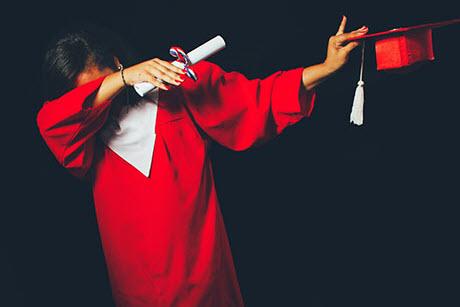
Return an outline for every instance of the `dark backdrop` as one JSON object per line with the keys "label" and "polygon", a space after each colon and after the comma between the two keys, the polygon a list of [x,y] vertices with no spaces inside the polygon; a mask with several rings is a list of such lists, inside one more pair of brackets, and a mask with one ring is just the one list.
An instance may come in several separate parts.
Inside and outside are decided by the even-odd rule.
{"label": "dark backdrop", "polygon": [[[302,121],[268,144],[242,153],[231,152],[216,145],[212,152],[217,186],[241,287],[247,306],[459,306],[458,250],[458,186],[459,76],[459,26],[434,30],[435,61],[406,74],[376,72],[373,48],[367,48],[365,123],[362,127],[350,126],[348,119],[359,71],[359,52],[355,52],[343,70],[318,88],[318,100],[312,117]],[[38,134],[34,118],[41,104],[39,72],[43,50],[50,37],[72,19],[82,18],[108,26],[125,37],[143,56],[168,58],[167,51],[172,43],[188,50],[220,33],[229,46],[211,60],[229,71],[237,70],[252,78],[266,76],[275,71],[314,64],[324,60],[327,38],[335,32],[343,13],[349,17],[348,30],[367,24],[371,32],[459,17],[456,7],[439,2],[429,4],[394,2],[340,3],[304,1],[286,2],[216,1],[205,3],[160,3],[142,5],[138,2],[113,3],[107,6],[69,2],[52,4],[18,4],[15,12],[3,11],[3,49],[9,54],[3,57],[3,86],[7,99],[3,102],[4,173],[6,192],[2,206],[2,240],[0,276],[1,306],[113,306],[89,188],[59,167]]]}

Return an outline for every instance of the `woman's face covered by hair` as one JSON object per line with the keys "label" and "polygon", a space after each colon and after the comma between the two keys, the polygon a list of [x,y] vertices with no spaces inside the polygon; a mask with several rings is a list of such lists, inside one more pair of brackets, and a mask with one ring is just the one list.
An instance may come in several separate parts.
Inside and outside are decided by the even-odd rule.
{"label": "woman's face covered by hair", "polygon": [[85,25],[74,26],[60,34],[49,46],[46,52],[42,70],[44,87],[44,100],[50,100],[59,97],[71,89],[114,71],[117,69],[117,59],[126,66],[133,64],[134,60],[133,52],[129,50],[119,37],[109,30],[92,25],[84,24]]}

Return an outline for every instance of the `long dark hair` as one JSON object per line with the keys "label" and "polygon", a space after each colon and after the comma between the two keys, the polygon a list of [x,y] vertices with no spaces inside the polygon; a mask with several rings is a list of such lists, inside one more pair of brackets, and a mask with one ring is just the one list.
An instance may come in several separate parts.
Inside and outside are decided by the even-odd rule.
{"label": "long dark hair", "polygon": [[106,28],[86,22],[79,22],[71,25],[57,35],[50,43],[46,51],[42,68],[43,95],[45,100],[51,100],[61,96],[68,91],[74,88],[77,76],[89,65],[95,65],[100,69],[109,68],[116,70],[114,59],[116,56],[125,67],[132,65],[137,61],[137,55],[125,42],[122,38]]}

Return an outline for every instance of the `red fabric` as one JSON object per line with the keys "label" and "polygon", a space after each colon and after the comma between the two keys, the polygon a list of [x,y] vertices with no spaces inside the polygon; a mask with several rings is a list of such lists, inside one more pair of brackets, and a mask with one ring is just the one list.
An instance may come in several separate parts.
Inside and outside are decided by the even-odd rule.
{"label": "red fabric", "polygon": [[42,135],[59,162],[77,176],[83,176],[92,167],[92,180],[96,214],[115,302],[119,306],[213,306],[244,306],[234,267],[230,248],[215,189],[211,164],[207,151],[210,138],[234,150],[243,150],[277,135],[285,128],[311,113],[313,107],[314,93],[305,91],[301,85],[302,69],[276,73],[263,80],[248,80],[238,72],[227,73],[214,64],[202,62],[193,67],[200,81],[186,80],[181,87],[167,92],[161,92],[156,127],[156,138],[151,173],[147,178],[104,145],[95,136],[107,117],[110,101],[95,109],[84,107],[87,97],[96,92],[102,81],[98,79],[73,90],[60,98],[46,103],[38,114],[38,125]]}
{"label": "red fabric", "polygon": [[386,70],[397,69],[409,66],[415,63],[434,59],[434,56],[432,42],[432,29],[428,28],[425,29],[415,30],[395,36],[385,37],[386,38],[376,40],[375,46],[377,70]]}

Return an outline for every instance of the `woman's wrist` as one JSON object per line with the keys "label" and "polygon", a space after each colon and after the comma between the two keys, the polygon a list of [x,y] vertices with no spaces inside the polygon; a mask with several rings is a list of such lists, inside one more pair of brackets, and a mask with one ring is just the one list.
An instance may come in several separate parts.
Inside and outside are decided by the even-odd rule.
{"label": "woman's wrist", "polygon": [[302,80],[304,85],[307,90],[311,90],[322,82],[330,76],[335,73],[336,70],[334,68],[323,62],[318,64],[307,67],[303,70]]}
{"label": "woman's wrist", "polygon": [[119,70],[120,76],[124,86],[126,87],[130,86],[129,85],[126,80],[125,77],[124,71],[124,67],[121,63],[119,66]]}
{"label": "woman's wrist", "polygon": [[326,60],[324,62],[319,65],[321,65],[325,75],[329,76],[334,74],[339,69],[334,65],[333,65]]}

